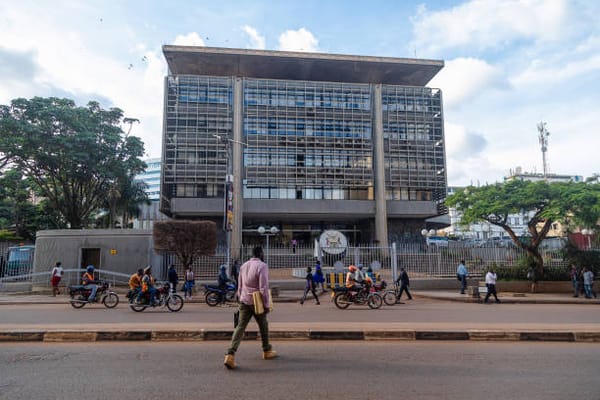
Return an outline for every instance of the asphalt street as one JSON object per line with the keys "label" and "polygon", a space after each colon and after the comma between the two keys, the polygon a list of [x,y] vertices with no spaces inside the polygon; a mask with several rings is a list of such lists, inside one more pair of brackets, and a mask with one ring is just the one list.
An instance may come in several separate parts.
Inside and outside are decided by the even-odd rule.
{"label": "asphalt street", "polygon": [[[339,310],[327,299],[319,306],[309,301],[302,306],[297,303],[276,303],[274,312],[269,315],[270,326],[275,330],[279,326],[293,326],[304,327],[316,324],[333,328],[337,326],[384,326],[390,328],[433,327],[459,327],[467,329],[512,328],[559,329],[567,326],[572,329],[597,329],[600,324],[600,308],[592,305],[560,304],[488,304],[445,302],[423,299],[416,300],[393,306],[384,306],[378,310],[371,310],[364,306],[352,306],[346,310]],[[141,313],[134,313],[124,302],[114,309],[106,309],[101,304],[76,310],[66,304],[42,304],[0,305],[0,330],[46,328],[50,326],[54,329],[85,329],[89,327],[115,325],[144,329],[158,326],[179,328],[229,327],[232,323],[232,314],[236,307],[218,307],[212,308],[200,303],[187,303],[180,312],[172,313],[165,308],[149,309]]]}
{"label": "asphalt street", "polygon": [[0,344],[0,399],[118,399],[122,400],[146,398],[193,399],[347,399],[479,399],[599,399],[600,382],[597,378],[600,355],[600,346],[592,343],[558,343],[360,342],[278,342],[279,359],[266,361],[261,359],[259,342],[243,342],[237,355],[238,369],[229,372],[222,365],[226,342],[180,343],[138,343]]}

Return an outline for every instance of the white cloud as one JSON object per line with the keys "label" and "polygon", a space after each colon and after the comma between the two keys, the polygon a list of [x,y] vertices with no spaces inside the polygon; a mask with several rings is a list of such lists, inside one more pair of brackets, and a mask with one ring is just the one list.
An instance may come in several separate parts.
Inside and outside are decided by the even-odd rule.
{"label": "white cloud", "polygon": [[313,52],[318,51],[318,41],[311,32],[303,28],[296,30],[288,30],[281,34],[279,38],[279,50],[288,51],[296,51]]}
{"label": "white cloud", "polygon": [[432,80],[428,86],[442,88],[444,99],[444,105],[447,107],[452,107],[457,105],[480,94],[484,91],[489,91],[490,88],[505,89],[508,85],[499,69],[489,64],[483,60],[472,58],[458,58],[447,62],[444,67]]}
{"label": "white cloud", "polygon": [[420,7],[417,14],[412,20],[415,39],[411,45],[421,53],[430,54],[437,54],[444,49],[461,48],[480,50],[505,47],[512,42],[527,39],[538,41],[551,41],[563,38],[568,27],[568,9],[566,0],[512,0],[490,1],[473,0],[443,11],[429,12],[424,6]]}
{"label": "white cloud", "polygon": [[174,45],[189,46],[205,46],[205,44],[203,40],[199,35],[199,34],[195,32],[191,32],[186,35],[178,35],[173,43]]}
{"label": "white cloud", "polygon": [[249,48],[260,49],[265,49],[266,47],[265,37],[260,35],[256,29],[248,25],[244,25],[242,28],[245,33],[249,36],[250,42]]}

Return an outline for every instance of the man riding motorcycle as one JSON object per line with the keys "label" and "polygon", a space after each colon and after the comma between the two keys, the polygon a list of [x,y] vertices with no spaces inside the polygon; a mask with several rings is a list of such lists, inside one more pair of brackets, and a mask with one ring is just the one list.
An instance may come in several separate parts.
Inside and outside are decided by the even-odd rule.
{"label": "man riding motorcycle", "polygon": [[90,296],[87,298],[88,302],[92,302],[95,301],[95,298],[98,287],[97,284],[99,283],[94,278],[94,265],[88,265],[85,272],[82,276],[82,284],[84,285],[84,289],[91,290]]}
{"label": "man riding motorcycle", "polygon": [[141,281],[144,274],[144,273],[143,269],[138,269],[130,278],[128,283],[129,285],[130,291],[129,298],[132,299],[137,298],[141,290],[142,285]]}
{"label": "man riding motorcycle", "polygon": [[150,297],[150,305],[154,306],[157,304],[156,299],[156,295],[157,291],[154,285],[154,278],[151,273],[151,266],[148,266],[143,270],[144,274],[141,281],[142,289],[138,295],[136,302],[141,304],[142,297],[145,293],[149,293]]}
{"label": "man riding motorcycle", "polygon": [[348,268],[348,273],[346,274],[346,278],[345,285],[349,290],[358,292],[363,289],[363,283],[364,278],[362,274],[355,265],[350,265]]}
{"label": "man riding motorcycle", "polygon": [[224,292],[227,290],[227,283],[232,282],[230,283],[234,283],[235,282],[228,278],[227,271],[227,266],[225,265],[221,265],[219,269],[220,269],[220,271],[218,277],[218,288]]}

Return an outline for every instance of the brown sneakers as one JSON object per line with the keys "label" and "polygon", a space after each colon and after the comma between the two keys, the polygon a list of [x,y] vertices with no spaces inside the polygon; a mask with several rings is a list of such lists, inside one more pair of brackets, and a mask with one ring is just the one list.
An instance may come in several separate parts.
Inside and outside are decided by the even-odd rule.
{"label": "brown sneakers", "polygon": [[262,358],[265,360],[268,360],[276,358],[278,356],[276,351],[272,350],[268,350],[270,351],[264,351],[263,354]]}
{"label": "brown sneakers", "polygon": [[231,354],[227,354],[225,357],[224,362],[225,367],[226,367],[229,369],[235,369],[236,367],[234,357],[235,356]]}

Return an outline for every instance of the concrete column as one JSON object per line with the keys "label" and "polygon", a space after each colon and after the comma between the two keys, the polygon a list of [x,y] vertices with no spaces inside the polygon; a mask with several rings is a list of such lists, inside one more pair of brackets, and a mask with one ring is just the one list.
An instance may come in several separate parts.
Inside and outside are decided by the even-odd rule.
{"label": "concrete column", "polygon": [[375,84],[372,89],[373,121],[373,138],[374,154],[375,196],[375,206],[376,211],[375,218],[376,238],[381,246],[388,246],[387,215],[385,182],[384,153],[384,144],[382,114],[382,84]]}
{"label": "concrete column", "polygon": [[235,77],[233,89],[233,141],[229,143],[233,146],[233,151],[232,163],[233,171],[233,210],[234,218],[230,244],[232,261],[240,258],[239,249],[242,243],[243,207],[242,170],[243,162],[242,154],[243,132],[243,81],[241,77]]}

